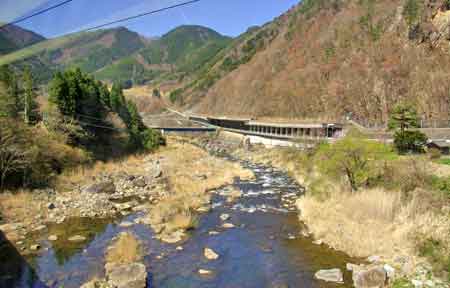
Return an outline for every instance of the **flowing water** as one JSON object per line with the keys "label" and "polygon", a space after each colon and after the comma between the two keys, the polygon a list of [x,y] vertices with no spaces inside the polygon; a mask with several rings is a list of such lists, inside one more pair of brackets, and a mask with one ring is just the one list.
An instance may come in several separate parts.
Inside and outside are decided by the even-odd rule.
{"label": "flowing water", "polygon": [[[226,198],[230,187],[225,187],[214,191],[212,212],[202,215],[198,229],[192,231],[188,240],[180,244],[165,244],[154,238],[154,234],[150,228],[137,224],[129,228],[120,227],[117,221],[108,223],[89,219],[75,219],[68,223],[49,227],[50,233],[57,233],[61,239],[66,239],[69,233],[88,232],[88,243],[80,246],[57,241],[56,243],[43,242],[43,253],[33,259],[32,265],[36,275],[32,287],[62,287],[67,288],[78,287],[83,283],[95,276],[102,276],[105,250],[110,243],[112,238],[122,231],[133,231],[144,245],[145,263],[149,273],[148,287],[325,287],[340,287],[349,286],[349,275],[345,274],[346,284],[329,284],[314,279],[313,275],[318,269],[339,268],[345,272],[345,264],[353,260],[344,254],[333,250],[323,245],[314,245],[312,239],[302,236],[303,227],[299,221],[294,204],[295,199],[303,193],[303,189],[284,173],[270,168],[243,161],[242,165],[254,171],[257,179],[250,181],[235,180],[234,186],[243,192],[243,196],[232,203],[227,203]],[[219,254],[220,258],[214,261],[207,261],[202,254],[205,247],[209,247]],[[233,223],[236,227],[227,229],[221,227],[224,222],[219,218],[222,213],[230,214],[230,219],[225,222]],[[199,268],[213,271],[212,275],[205,277],[198,274]],[[24,268],[21,287],[28,287],[25,280],[30,274]],[[126,217],[121,221],[132,221],[141,215],[137,213]],[[220,232],[211,236],[210,231]],[[183,250],[175,249],[182,245]]]}

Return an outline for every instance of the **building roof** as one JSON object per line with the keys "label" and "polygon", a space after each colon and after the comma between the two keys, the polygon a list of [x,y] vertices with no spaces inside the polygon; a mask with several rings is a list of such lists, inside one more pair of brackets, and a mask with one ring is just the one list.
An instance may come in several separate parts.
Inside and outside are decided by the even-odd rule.
{"label": "building roof", "polygon": [[335,127],[342,127],[341,125],[333,123],[276,123],[272,122],[254,121],[250,121],[249,120],[248,125],[259,126],[268,126],[272,127],[289,128],[306,128],[306,129],[310,128],[314,128]]}

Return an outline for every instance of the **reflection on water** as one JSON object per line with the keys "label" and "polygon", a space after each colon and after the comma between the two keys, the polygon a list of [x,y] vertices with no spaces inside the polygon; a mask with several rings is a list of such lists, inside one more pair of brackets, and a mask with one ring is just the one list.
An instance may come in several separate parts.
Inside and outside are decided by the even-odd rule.
{"label": "reflection on water", "polygon": [[[52,243],[52,249],[56,259],[57,264],[61,266],[73,256],[80,251],[90,242],[94,239],[96,235],[103,233],[111,219],[95,219],[95,220],[88,218],[71,218],[60,224],[53,224],[48,226],[48,235],[56,235],[58,240]],[[74,235],[78,235],[86,237],[86,241],[78,242],[72,242],[67,240]]]}
{"label": "reflection on water", "polygon": [[[50,227],[50,233],[64,239],[77,234],[86,235],[90,238],[85,244],[77,245],[65,242],[45,243],[50,248],[35,259],[35,270],[40,279],[51,287],[75,288],[95,276],[103,276],[104,256],[106,247],[110,244],[111,239],[121,231],[133,231],[144,245],[145,263],[148,269],[151,287],[306,287],[332,287],[345,285],[329,284],[317,281],[312,277],[318,269],[341,268],[344,272],[346,262],[355,261],[344,254],[325,247],[312,244],[312,240],[301,236],[302,226],[298,219],[294,205],[296,199],[304,190],[285,174],[268,167],[257,166],[247,162],[241,163],[256,172],[256,179],[252,181],[242,181],[236,180],[234,185],[243,192],[243,197],[232,203],[227,203],[227,187],[214,191],[212,212],[201,217],[199,228],[191,232],[191,238],[184,243],[175,245],[164,244],[155,239],[152,231],[144,225],[136,225],[126,228],[114,223],[99,222],[85,219],[78,219],[71,223]],[[202,254],[205,247],[211,248],[221,256],[217,261],[207,261]],[[230,229],[222,228],[223,221],[219,217],[224,212],[232,217],[226,221],[232,223],[237,227]],[[204,277],[198,274],[199,268],[213,271],[212,276]],[[136,213],[122,220],[131,222],[140,215]],[[218,235],[211,235],[209,231],[218,231]],[[180,245],[184,247],[180,252],[176,247]],[[350,276],[345,274],[347,284]]]}

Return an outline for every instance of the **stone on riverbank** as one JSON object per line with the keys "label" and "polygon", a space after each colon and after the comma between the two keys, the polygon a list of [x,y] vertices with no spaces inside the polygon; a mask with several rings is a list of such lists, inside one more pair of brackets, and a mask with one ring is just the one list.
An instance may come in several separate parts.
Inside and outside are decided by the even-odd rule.
{"label": "stone on riverbank", "polygon": [[209,248],[205,248],[204,251],[204,255],[206,259],[211,260],[215,260],[219,258],[219,254],[216,253],[216,252]]}
{"label": "stone on riverbank", "polygon": [[387,279],[387,275],[385,270],[384,270],[383,266],[377,266],[366,268],[357,266],[359,267],[354,267],[352,277],[355,288],[369,288],[384,287]]}
{"label": "stone on riverbank", "polygon": [[319,270],[319,271],[315,273],[314,277],[317,279],[322,280],[327,282],[342,283],[343,281],[343,275],[340,269],[330,269],[326,270]]}
{"label": "stone on riverbank", "polygon": [[114,288],[106,282],[101,280],[92,280],[82,285],[80,288]]}
{"label": "stone on riverbank", "polygon": [[105,181],[103,182],[95,183],[89,186],[84,189],[85,192],[94,193],[99,193],[114,194],[116,191],[116,187],[113,181]]}
{"label": "stone on riverbank", "polygon": [[40,249],[42,247],[38,244],[34,244],[30,246],[30,250],[32,251],[36,251]]}
{"label": "stone on riverbank", "polygon": [[108,283],[114,287],[121,288],[146,288],[147,274],[145,265],[138,263],[132,263],[130,264],[120,265],[110,268],[107,272],[107,277]]}

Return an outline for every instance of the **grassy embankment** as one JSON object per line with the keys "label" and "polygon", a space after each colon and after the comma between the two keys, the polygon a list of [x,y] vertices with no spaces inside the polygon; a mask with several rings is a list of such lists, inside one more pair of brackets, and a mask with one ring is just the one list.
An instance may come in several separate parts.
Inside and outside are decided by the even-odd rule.
{"label": "grassy embankment", "polygon": [[[391,147],[375,143],[356,137],[347,137],[333,145],[322,145],[314,151],[304,152],[292,149],[279,149],[256,151],[250,156],[253,161],[267,163],[285,170],[307,188],[306,195],[297,201],[301,220],[305,222],[315,238],[321,239],[330,246],[354,256],[363,257],[379,254],[387,263],[395,263],[394,257],[409,256],[416,264],[425,259],[432,265],[437,275],[448,278],[450,265],[450,169],[440,164],[449,160],[433,161],[426,155],[400,156],[393,152]],[[353,170],[353,185],[350,184],[347,168]]]}

